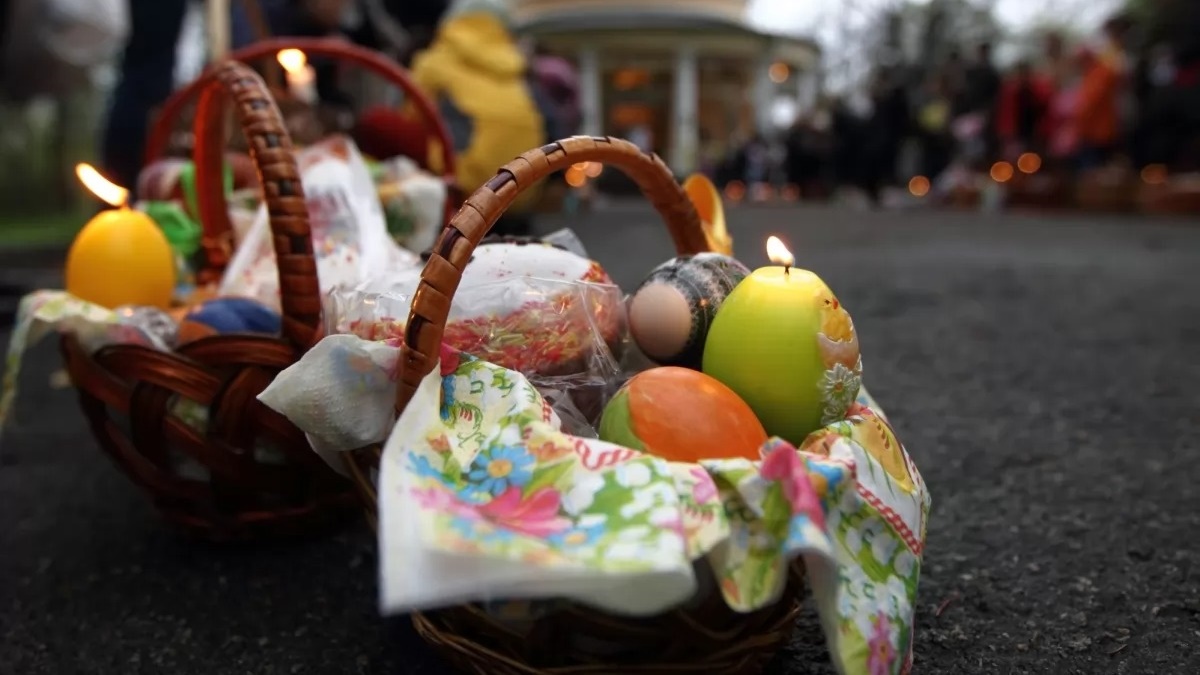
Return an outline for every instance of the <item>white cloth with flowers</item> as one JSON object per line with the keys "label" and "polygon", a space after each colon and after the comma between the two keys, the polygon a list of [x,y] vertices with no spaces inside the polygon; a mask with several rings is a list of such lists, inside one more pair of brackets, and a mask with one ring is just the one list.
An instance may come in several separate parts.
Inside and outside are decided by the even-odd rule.
{"label": "white cloth with flowers", "polygon": [[[834,662],[842,674],[899,675],[910,671],[914,608],[930,500],[920,475],[880,410],[863,390],[845,418],[813,433],[798,449],[778,439],[768,442],[758,463],[742,459],[676,464],[600,441],[569,436],[560,430],[557,416],[523,375],[444,349],[440,369],[426,378],[388,437],[379,476],[382,609],[389,614],[479,600],[484,603],[516,599],[574,600],[620,614],[649,615],[680,605],[707,588],[694,565],[709,566],[718,591],[733,610],[750,611],[780,599],[790,561],[802,556]],[[388,422],[396,360],[380,359],[380,348],[348,336],[333,336],[338,348],[314,352],[288,370],[311,370],[306,380],[345,378],[377,388],[379,418],[369,422],[373,430]],[[366,414],[336,433],[313,426],[301,401],[267,391],[261,398],[312,435],[321,435],[327,452],[360,447],[362,438],[338,438]]]}

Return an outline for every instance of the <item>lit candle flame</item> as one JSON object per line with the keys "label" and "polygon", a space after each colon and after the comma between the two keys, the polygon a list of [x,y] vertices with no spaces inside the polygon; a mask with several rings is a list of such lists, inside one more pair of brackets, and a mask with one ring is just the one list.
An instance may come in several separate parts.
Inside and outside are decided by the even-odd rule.
{"label": "lit candle flame", "polygon": [[307,58],[303,50],[292,48],[280,50],[277,54],[277,60],[282,67],[289,73],[294,73],[302,71],[307,64]]}
{"label": "lit candle flame", "polygon": [[767,254],[770,261],[775,264],[789,268],[794,265],[795,261],[794,257],[781,240],[777,237],[772,235],[768,239],[766,244]]}
{"label": "lit candle flame", "polygon": [[76,175],[83,185],[98,198],[114,207],[121,207],[125,205],[128,198],[128,190],[113,183],[100,174],[95,168],[85,162],[76,165]]}

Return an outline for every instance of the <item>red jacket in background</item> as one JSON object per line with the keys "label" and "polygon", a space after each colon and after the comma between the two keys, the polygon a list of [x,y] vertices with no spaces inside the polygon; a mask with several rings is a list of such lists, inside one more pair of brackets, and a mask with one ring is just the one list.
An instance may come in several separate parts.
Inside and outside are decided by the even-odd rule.
{"label": "red jacket in background", "polygon": [[1018,77],[1008,77],[1002,85],[998,98],[996,114],[996,131],[1001,138],[1008,141],[1025,140],[1020,137],[1020,91],[1023,84],[1028,84],[1029,98],[1026,103],[1033,106],[1035,118],[1032,134],[1034,140],[1043,140],[1049,137],[1052,132],[1052,118],[1049,113],[1054,92],[1054,86],[1048,78],[1040,75],[1030,75],[1024,82]]}
{"label": "red jacket in background", "polygon": [[1122,80],[1120,72],[1104,59],[1092,57],[1087,63],[1085,74],[1081,82],[1075,120],[1080,140],[1086,144],[1103,147],[1111,144],[1116,141],[1120,128],[1118,97]]}

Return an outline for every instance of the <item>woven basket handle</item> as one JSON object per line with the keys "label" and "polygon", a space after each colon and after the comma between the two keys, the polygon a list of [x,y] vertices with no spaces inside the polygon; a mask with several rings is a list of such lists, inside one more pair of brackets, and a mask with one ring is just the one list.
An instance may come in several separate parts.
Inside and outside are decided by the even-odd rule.
{"label": "woven basket handle", "polygon": [[580,162],[597,162],[617,167],[634,180],[665,221],[678,253],[684,255],[708,251],[709,247],[696,210],[670,171],[656,155],[642,152],[635,144],[614,138],[577,136],[528,151],[501,168],[494,177],[472,194],[443,230],[433,248],[414,295],[402,345],[396,402],[397,413],[403,411],[419,384],[433,369],[438,361],[449,310],[463,272],[477,246],[497,220],[518,195],[546,176]]}
{"label": "woven basket handle", "polygon": [[250,156],[258,172],[266,203],[278,266],[283,336],[299,349],[304,351],[315,342],[319,334],[321,306],[315,260],[304,193],[290,138],[286,132],[281,114],[264,82],[253,70],[237,62],[229,61],[214,66],[201,93],[195,120],[195,181],[200,217],[205,226],[231,229],[222,180],[225,138],[225,111],[231,99],[249,146]]}
{"label": "woven basket handle", "polygon": [[[285,37],[257,42],[230,54],[230,60],[250,63],[266,58],[272,58],[282,49],[300,49],[310,56],[330,58],[359,66],[383,78],[404,92],[413,103],[429,128],[438,139],[442,154],[443,180],[448,186],[447,211],[458,206],[454,147],[448,129],[430,101],[413,81],[405,69],[384,55],[335,38],[309,38]],[[165,155],[173,132],[187,104],[196,98],[212,81],[211,69],[186,87],[177,91],[165,102],[148,135],[145,162],[149,164]],[[228,263],[233,246],[233,232],[229,218],[218,220],[206,220],[201,224],[204,232],[202,243],[206,251],[208,273],[218,275]]]}

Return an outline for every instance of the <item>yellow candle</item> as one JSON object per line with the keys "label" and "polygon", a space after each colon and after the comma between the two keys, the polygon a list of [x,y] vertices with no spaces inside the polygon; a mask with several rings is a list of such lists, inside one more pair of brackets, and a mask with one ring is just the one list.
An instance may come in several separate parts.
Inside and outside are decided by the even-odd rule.
{"label": "yellow candle", "polygon": [[109,308],[125,305],[138,305],[165,308],[170,305],[176,282],[176,269],[173,252],[163,232],[149,216],[126,205],[129,191],[108,181],[89,165],[81,164],[76,167],[76,173],[85,186],[103,200],[117,208],[101,212],[89,221],[76,237],[68,253],[66,268],[66,290],[79,298]]}
{"label": "yellow candle", "polygon": [[857,396],[861,375],[858,341],[851,318],[822,279],[811,271],[793,268],[794,258],[777,236],[768,238],[768,257],[777,265],[758,269],[737,285],[719,309],[706,339],[702,370],[727,385],[752,407],[769,434],[799,445],[809,433],[842,416]]}

